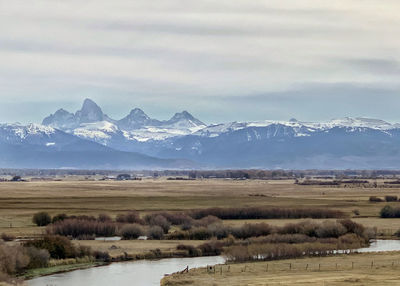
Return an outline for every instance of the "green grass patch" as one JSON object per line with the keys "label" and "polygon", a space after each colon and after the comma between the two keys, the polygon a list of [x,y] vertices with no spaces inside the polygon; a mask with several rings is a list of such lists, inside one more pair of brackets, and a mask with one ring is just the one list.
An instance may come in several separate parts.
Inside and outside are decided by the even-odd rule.
{"label": "green grass patch", "polygon": [[22,278],[27,279],[31,279],[36,277],[45,276],[58,273],[67,272],[80,269],[85,269],[98,266],[105,265],[108,263],[100,262],[90,262],[88,263],[83,263],[64,265],[60,265],[51,267],[32,269],[28,270],[27,272],[22,275]]}

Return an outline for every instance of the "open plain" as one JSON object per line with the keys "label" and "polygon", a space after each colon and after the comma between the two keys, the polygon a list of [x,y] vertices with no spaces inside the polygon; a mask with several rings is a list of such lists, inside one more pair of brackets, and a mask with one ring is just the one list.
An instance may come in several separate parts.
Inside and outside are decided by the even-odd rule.
{"label": "open plain", "polygon": [[[381,208],[388,204],[395,206],[399,202],[369,202],[370,196],[384,197],[388,195],[395,196],[400,195],[400,187],[394,186],[387,187],[382,180],[373,180],[370,185],[356,184],[333,186],[295,184],[295,180],[245,180],[211,179],[189,180],[146,179],[134,181],[101,181],[79,178],[59,181],[37,182],[0,182],[0,233],[10,234],[19,238],[29,238],[39,236],[45,232],[45,228],[36,226],[32,221],[32,215],[40,211],[46,211],[52,216],[62,213],[69,215],[91,215],[96,216],[101,213],[107,214],[114,219],[117,215],[132,210],[138,211],[141,216],[154,212],[163,211],[177,212],[187,210],[215,207],[227,208],[250,207],[274,207],[330,209],[341,210],[351,219],[367,227],[374,227],[381,238],[392,236],[400,227],[400,219],[383,219],[378,216]],[[227,281],[233,285],[394,285],[400,281],[398,274],[400,257],[397,252],[379,254],[370,254],[314,258],[303,258],[272,262],[261,262],[230,265],[229,273],[224,265],[220,275],[211,275],[203,269],[193,270],[187,275],[169,277],[164,281],[165,285],[223,285]],[[163,253],[173,252],[179,244],[188,244],[197,246],[205,242],[197,240],[150,240],[146,241],[132,240],[111,241],[85,240],[73,240],[75,245],[89,246],[95,250],[108,252],[112,258],[125,254],[136,256],[159,248]],[[288,223],[295,223],[306,219],[270,219],[248,220],[223,220],[224,225],[237,226],[247,223],[264,222],[270,225],[282,226]],[[349,269],[352,261],[356,261],[359,268]],[[293,267],[290,272],[284,271],[288,264],[292,263]],[[323,269],[317,271],[315,267],[319,264],[323,265]],[[338,263],[344,267],[337,269],[332,267]],[[368,266],[372,261],[376,261],[374,267]],[[308,263],[311,269],[303,269]]]}

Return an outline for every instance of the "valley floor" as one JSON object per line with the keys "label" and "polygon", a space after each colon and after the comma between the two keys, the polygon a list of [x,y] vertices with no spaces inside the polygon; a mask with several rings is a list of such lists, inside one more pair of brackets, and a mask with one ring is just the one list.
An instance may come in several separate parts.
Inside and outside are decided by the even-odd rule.
{"label": "valley floor", "polygon": [[400,285],[400,253],[381,253],[377,254],[355,254],[343,256],[297,259],[276,261],[219,265],[213,269],[208,271],[204,268],[191,270],[186,274],[176,274],[163,279],[161,285],[166,286],[191,285],[192,286],[219,286],[228,285],[232,286],[291,285],[333,285],[337,286],[352,285]]}

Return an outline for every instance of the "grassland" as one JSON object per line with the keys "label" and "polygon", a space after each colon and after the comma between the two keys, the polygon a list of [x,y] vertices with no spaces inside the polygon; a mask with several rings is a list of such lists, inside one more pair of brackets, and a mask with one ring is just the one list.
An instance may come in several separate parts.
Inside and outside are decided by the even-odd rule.
{"label": "grassland", "polygon": [[[44,230],[34,226],[31,221],[32,215],[36,212],[45,210],[54,216],[58,213],[96,215],[100,213],[106,213],[114,217],[118,214],[134,209],[139,211],[143,214],[154,211],[164,210],[175,211],[197,208],[214,207],[244,207],[259,206],[321,208],[331,208],[341,210],[354,217],[353,210],[358,209],[361,214],[355,218],[367,226],[375,226],[379,228],[394,229],[400,228],[400,219],[383,220],[378,218],[379,210],[387,203],[371,203],[367,200],[371,196],[400,195],[400,188],[363,188],[359,187],[347,188],[324,186],[303,186],[295,185],[292,180],[272,181],[262,181],[252,180],[244,181],[222,180],[170,181],[159,179],[157,180],[129,181],[122,182],[104,181],[17,182],[19,183],[4,182],[0,183],[0,231],[20,236],[27,235],[39,234]],[[284,220],[268,220],[268,223],[281,224],[288,222]],[[228,223],[243,223],[237,221]]]}
{"label": "grassland", "polygon": [[[383,183],[378,181],[378,187],[348,187],[308,185],[308,186],[295,185],[293,180],[279,180],[275,181],[253,180],[242,181],[222,180],[170,181],[163,179],[138,181],[80,181],[74,180],[47,182],[0,182],[0,233],[12,234],[19,237],[30,237],[42,234],[44,229],[33,225],[31,219],[33,214],[39,211],[46,211],[53,215],[64,213],[71,215],[97,215],[104,212],[114,218],[119,214],[131,210],[138,210],[142,215],[156,211],[177,211],[213,207],[254,207],[259,206],[284,207],[327,208],[341,210],[354,220],[368,227],[377,227],[378,232],[391,235],[400,228],[400,219],[379,219],[379,210],[388,203],[372,203],[368,200],[370,196],[400,195],[400,188],[383,188]],[[244,265],[231,265],[230,272],[215,276],[200,270],[192,271],[189,275],[171,279],[168,285],[208,285],[280,285],[303,285],[307,284],[322,285],[384,285],[398,285],[400,281],[400,266],[392,267],[392,261],[400,262],[400,254],[387,254],[377,255],[370,254],[344,257],[311,258],[278,262],[276,268],[269,262],[270,271],[266,273],[266,263],[252,263],[250,268],[242,272]],[[90,246],[95,250],[106,251],[115,257],[125,253],[136,255],[157,248],[164,252],[172,252],[178,244],[187,243],[196,246],[205,241],[133,241],[74,241],[75,244]],[[273,225],[281,226],[290,222],[299,222],[299,220],[275,219],[273,220],[257,220]],[[251,220],[226,220],[223,224],[234,225],[243,224]],[[360,268],[350,269],[346,268],[350,259],[356,259]],[[292,262],[292,271],[280,271],[278,264],[284,268]],[[314,266],[321,263],[325,265],[321,271],[316,270]],[[344,266],[339,269],[331,269],[337,263]],[[376,261],[376,266],[368,268],[372,260]],[[303,271],[306,264],[310,265],[309,271]],[[354,214],[353,210],[359,210],[359,216]],[[395,202],[387,204],[395,205],[399,203]],[[366,268],[360,266],[367,263]]]}
{"label": "grassland", "polygon": [[241,264],[223,265],[216,266],[215,269],[209,270],[204,268],[191,270],[186,274],[177,274],[164,278],[161,285],[166,286],[191,285],[192,286],[217,286],[224,285],[237,286],[250,285],[252,286],[265,285],[332,285],[340,286],[347,285],[400,285],[400,253],[380,253],[378,254],[361,254],[319,258],[309,258],[289,260],[284,260],[273,262],[261,262]]}

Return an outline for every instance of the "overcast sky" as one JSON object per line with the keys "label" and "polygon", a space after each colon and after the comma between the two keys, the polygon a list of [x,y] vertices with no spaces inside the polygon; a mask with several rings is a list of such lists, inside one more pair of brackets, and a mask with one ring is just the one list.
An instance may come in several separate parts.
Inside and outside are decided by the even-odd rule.
{"label": "overcast sky", "polygon": [[178,111],[187,110],[207,123],[237,120],[287,119],[294,117],[300,120],[324,120],[345,116],[368,116],[400,123],[400,0],[337,0],[333,1],[305,0],[233,0],[150,0],[64,0],[0,0],[0,122],[41,122],[42,118],[61,107],[75,112],[86,97],[95,100],[107,114],[117,119],[122,117],[135,107],[140,107],[151,116],[162,119],[168,118]]}

